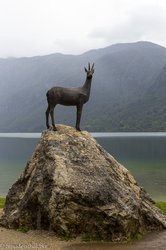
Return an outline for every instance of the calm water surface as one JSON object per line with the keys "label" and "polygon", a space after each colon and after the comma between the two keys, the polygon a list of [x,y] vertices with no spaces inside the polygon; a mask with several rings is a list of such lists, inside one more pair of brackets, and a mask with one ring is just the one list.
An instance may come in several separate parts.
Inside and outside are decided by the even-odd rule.
{"label": "calm water surface", "polygon": [[[140,185],[145,187],[145,188],[155,200],[161,200],[166,201],[166,133],[93,133],[99,143],[112,155],[129,170],[130,170]],[[39,139],[40,134],[34,133],[28,133],[24,134],[22,133],[6,134],[0,134],[0,195],[3,196],[7,195],[8,190],[20,175],[25,166],[27,161],[31,156]]]}

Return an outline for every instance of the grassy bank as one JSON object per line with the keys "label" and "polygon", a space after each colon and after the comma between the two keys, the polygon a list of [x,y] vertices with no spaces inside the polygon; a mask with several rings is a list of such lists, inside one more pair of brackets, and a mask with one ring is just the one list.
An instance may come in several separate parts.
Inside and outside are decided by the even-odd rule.
{"label": "grassy bank", "polygon": [[[156,204],[157,207],[161,209],[162,212],[166,214],[166,202],[161,201],[157,201]],[[5,198],[4,197],[0,197],[0,208],[3,208],[5,203]]]}
{"label": "grassy bank", "polygon": [[5,203],[5,198],[1,197],[0,198],[0,208],[3,208]]}
{"label": "grassy bank", "polygon": [[158,201],[157,200],[156,205],[157,207],[161,209],[162,212],[166,214],[166,202]]}

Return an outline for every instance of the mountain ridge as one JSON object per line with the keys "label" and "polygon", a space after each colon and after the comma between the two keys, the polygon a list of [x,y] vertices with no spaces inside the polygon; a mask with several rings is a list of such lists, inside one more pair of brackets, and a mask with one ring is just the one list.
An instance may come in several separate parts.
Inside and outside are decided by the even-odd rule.
{"label": "mountain ridge", "polygon": [[[92,131],[144,131],[143,123],[148,124],[149,122],[147,116],[141,115],[142,125],[138,125],[142,104],[144,108],[144,113],[148,108],[147,99],[153,105],[153,99],[154,95],[160,96],[164,87],[159,77],[163,70],[166,64],[166,48],[159,45],[148,42],[135,42],[137,43],[120,44],[112,45],[105,48],[97,49],[88,51],[79,55],[67,55],[59,53],[44,56],[26,57],[11,59],[0,59],[0,86],[1,90],[0,97],[0,132],[37,132],[42,130],[45,126],[45,110],[47,105],[45,93],[53,86],[67,86],[72,87],[82,85],[85,80],[84,67],[89,61],[95,63],[95,71],[93,80],[90,100],[83,110],[82,128]],[[56,115],[56,123],[63,123],[74,126],[75,122],[75,109],[68,107],[59,106],[55,109]],[[156,127],[157,131],[166,131],[166,123],[163,127],[163,118],[161,113],[160,117],[151,114],[150,120],[155,119],[160,124]],[[160,100],[157,106],[160,110],[164,101]],[[155,91],[156,85],[160,85],[160,94]],[[147,129],[153,129],[150,125]]]}

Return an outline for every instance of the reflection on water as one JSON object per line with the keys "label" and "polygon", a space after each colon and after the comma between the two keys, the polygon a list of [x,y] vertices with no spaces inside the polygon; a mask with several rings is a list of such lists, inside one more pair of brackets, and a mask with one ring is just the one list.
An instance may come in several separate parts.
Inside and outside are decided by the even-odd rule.
{"label": "reflection on water", "polygon": [[[99,143],[112,155],[121,163],[128,169],[129,169],[136,179],[140,185],[145,187],[145,188],[151,195],[155,200],[161,200],[166,201],[166,139],[165,132],[162,137],[162,133],[152,133],[147,135],[138,133],[134,134],[116,133],[111,134],[105,133],[107,134],[96,134],[96,138]],[[3,137],[0,137],[0,195],[4,196],[7,194],[8,190],[20,175],[26,164],[27,160],[29,160],[34,149],[39,139],[37,138],[41,134],[35,134],[33,139],[33,134],[18,134],[3,134]],[[103,137],[98,137],[100,135],[105,136]],[[10,137],[5,137],[8,135]]]}
{"label": "reflection on water", "polygon": [[20,138],[0,138],[0,196],[6,196],[8,190],[11,186],[17,179],[20,175],[22,171],[25,167],[27,162],[30,158],[34,149],[36,144],[37,144],[38,139]]}
{"label": "reflection on water", "polygon": [[166,137],[156,136],[149,137],[142,136],[137,137],[119,137],[101,138],[97,138],[98,142],[112,155],[130,171],[134,176],[139,184],[145,188],[155,200],[161,200],[166,201]]}

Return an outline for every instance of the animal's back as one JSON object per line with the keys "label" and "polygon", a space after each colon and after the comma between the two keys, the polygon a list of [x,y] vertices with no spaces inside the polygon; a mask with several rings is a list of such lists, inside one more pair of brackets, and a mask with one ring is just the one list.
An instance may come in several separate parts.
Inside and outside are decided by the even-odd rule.
{"label": "animal's back", "polygon": [[58,100],[60,98],[60,94],[62,87],[52,87],[52,88],[48,90],[46,94],[48,102],[49,101],[50,102],[56,100]]}
{"label": "animal's back", "polygon": [[59,104],[57,103],[68,106],[73,105],[77,105],[83,96],[83,98],[85,98],[85,94],[82,92],[80,88],[73,88],[57,87],[53,87],[46,93],[48,102],[54,104]]}

